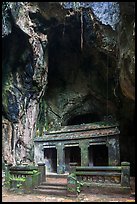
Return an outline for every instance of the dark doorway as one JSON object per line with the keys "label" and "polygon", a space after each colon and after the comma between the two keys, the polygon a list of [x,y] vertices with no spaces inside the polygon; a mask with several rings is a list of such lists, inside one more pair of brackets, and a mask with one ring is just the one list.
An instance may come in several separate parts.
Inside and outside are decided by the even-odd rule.
{"label": "dark doorway", "polygon": [[68,124],[66,125],[78,125],[83,124],[86,123],[84,124],[95,122],[99,122],[101,120],[99,116],[97,115],[99,114],[93,113],[90,113],[86,114],[78,115],[68,120]]}
{"label": "dark doorway", "polygon": [[81,152],[79,147],[77,146],[73,146],[69,147],[66,147],[65,150],[65,170],[68,171],[70,170],[70,163],[77,163],[77,166],[80,166],[81,164]]}
{"label": "dark doorway", "polygon": [[108,149],[106,145],[91,145],[89,148],[89,166],[108,166]]}
{"label": "dark doorway", "polygon": [[46,168],[46,172],[52,172],[56,173],[57,171],[57,152],[56,148],[45,148],[44,151],[44,156]]}

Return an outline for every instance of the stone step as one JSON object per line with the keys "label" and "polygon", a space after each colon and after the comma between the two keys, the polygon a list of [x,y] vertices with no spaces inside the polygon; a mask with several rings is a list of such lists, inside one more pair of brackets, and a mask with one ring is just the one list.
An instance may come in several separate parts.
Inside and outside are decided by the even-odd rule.
{"label": "stone step", "polygon": [[39,189],[34,189],[34,193],[37,194],[53,195],[55,195],[62,196],[60,195],[65,196],[67,195],[67,190],[65,189],[56,189],[58,188],[54,189],[49,189],[45,188],[47,189],[43,189],[39,188],[41,189],[37,188]]}
{"label": "stone step", "polygon": [[46,177],[45,181],[47,182],[45,183],[49,183],[62,184],[67,184],[67,178],[66,178],[61,177],[63,178],[59,177],[61,178],[54,177]]}
{"label": "stone step", "polygon": [[62,190],[66,190],[67,188],[67,186],[65,185],[61,186],[63,185],[39,185],[37,189],[53,189]]}
{"label": "stone step", "polygon": [[67,184],[67,180],[63,179],[62,180],[60,179],[57,180],[57,179],[50,178],[52,179],[48,179],[47,178],[46,183],[53,183],[58,185],[59,184]]}
{"label": "stone step", "polygon": [[51,186],[64,187],[66,187],[67,183],[66,184],[62,183],[53,183],[43,182],[39,185],[42,186],[48,186],[46,187]]}
{"label": "stone step", "polygon": [[47,173],[46,178],[58,178],[56,179],[61,178],[66,178],[67,180],[68,174],[62,174],[50,173],[52,174],[48,174]]}
{"label": "stone step", "polygon": [[53,173],[46,175],[45,180],[45,181],[42,182],[38,187],[34,189],[34,193],[51,195],[59,195],[59,196],[61,195],[66,196],[67,194],[67,180],[68,174],[60,174]]}

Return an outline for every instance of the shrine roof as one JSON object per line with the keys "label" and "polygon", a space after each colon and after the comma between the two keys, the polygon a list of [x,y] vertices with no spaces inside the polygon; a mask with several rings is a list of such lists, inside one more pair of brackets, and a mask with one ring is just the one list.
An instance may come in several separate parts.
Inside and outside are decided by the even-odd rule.
{"label": "shrine roof", "polygon": [[45,141],[55,140],[80,139],[92,138],[96,137],[114,135],[118,135],[120,132],[118,128],[118,123],[114,123],[98,122],[96,123],[91,123],[78,125],[68,126],[64,126],[57,130],[51,131],[46,131],[42,137],[39,137],[35,138],[35,141],[40,141],[47,140]]}

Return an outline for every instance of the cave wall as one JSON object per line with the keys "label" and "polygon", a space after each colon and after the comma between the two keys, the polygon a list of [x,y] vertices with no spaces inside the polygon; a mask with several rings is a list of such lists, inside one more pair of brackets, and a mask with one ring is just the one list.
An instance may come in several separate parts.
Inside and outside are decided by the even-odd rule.
{"label": "cave wall", "polygon": [[[33,162],[33,138],[35,134],[36,124],[38,114],[39,110],[39,101],[44,92],[47,82],[47,68],[46,52],[47,36],[43,34],[40,35],[35,32],[30,22],[29,13],[31,10],[35,11],[35,7],[32,7],[25,3],[16,2],[18,3],[3,3],[3,12],[6,12],[3,15],[3,43],[2,47],[3,51],[2,72],[2,110],[4,121],[6,120],[7,126],[13,130],[8,133],[4,124],[3,127],[3,138],[7,138],[9,141],[3,140],[3,156],[5,161],[9,163],[10,162],[16,164],[22,161],[27,162]],[[8,148],[10,151],[6,152]],[[12,144],[12,148],[10,147]]]}
{"label": "cave wall", "polygon": [[121,160],[126,160],[130,162],[131,164],[131,175],[135,175],[135,2],[121,2],[120,4],[119,2],[120,8],[120,22],[117,29],[119,53],[118,60],[119,80],[120,91],[122,92],[120,96],[119,115],[118,120],[119,118],[121,134],[120,138],[121,150]]}
{"label": "cave wall", "polygon": [[[52,2],[3,2],[2,13],[2,47],[3,51],[2,62],[2,113],[3,117],[2,124],[2,139],[3,147],[2,152],[4,160],[9,163],[17,163],[22,161],[33,162],[33,138],[36,136],[42,136],[46,131],[57,129],[63,125],[67,125],[69,120],[84,114],[97,114],[102,121],[107,117],[116,119],[120,124],[121,160],[129,160],[132,164],[132,169],[134,169],[134,140],[135,136],[134,129],[135,81],[135,27],[134,2],[93,2],[89,3],[79,2],[62,2],[58,3]],[[126,153],[128,147],[130,154]]]}
{"label": "cave wall", "polygon": [[126,3],[120,3],[121,15],[121,22],[118,27],[118,33],[119,53],[119,60],[118,67],[120,70],[120,84],[123,95],[130,99],[135,100],[135,4],[134,2],[128,3],[124,2]]}

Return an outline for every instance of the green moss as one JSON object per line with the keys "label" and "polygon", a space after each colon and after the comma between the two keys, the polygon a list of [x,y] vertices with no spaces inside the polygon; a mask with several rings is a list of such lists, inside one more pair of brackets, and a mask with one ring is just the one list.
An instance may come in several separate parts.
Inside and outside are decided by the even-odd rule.
{"label": "green moss", "polygon": [[8,112],[8,106],[9,94],[13,87],[12,85],[13,81],[11,76],[9,75],[7,78],[6,82],[2,85],[2,102],[6,112]]}
{"label": "green moss", "polygon": [[113,125],[118,126],[118,123],[109,121],[110,120],[106,120],[106,121],[97,122],[93,122],[92,125],[96,125],[94,126],[99,125],[100,127],[104,127],[110,125],[108,126],[112,125],[113,127]]}
{"label": "green moss", "polygon": [[48,130],[48,124],[46,120],[46,112],[45,114],[46,108],[46,102],[44,98],[43,97],[40,101],[39,108],[39,112],[37,121],[36,128],[37,129],[36,132],[36,136],[42,136],[45,130]]}
{"label": "green moss", "polygon": [[[36,167],[32,166],[15,166],[17,167],[12,167],[13,172],[15,169],[18,170],[19,170],[19,172],[17,171],[19,174],[20,175],[10,174],[9,170],[5,171],[5,185],[8,189],[13,188],[18,192],[18,190],[20,190],[24,192],[32,192],[33,189],[37,186],[38,186],[39,181],[39,177],[40,173]],[[23,171],[24,170],[26,171]]]}

